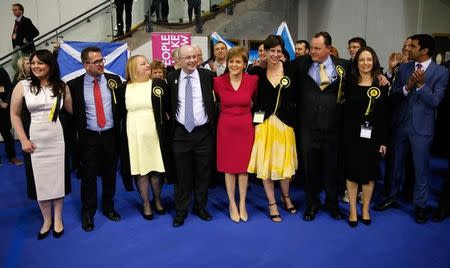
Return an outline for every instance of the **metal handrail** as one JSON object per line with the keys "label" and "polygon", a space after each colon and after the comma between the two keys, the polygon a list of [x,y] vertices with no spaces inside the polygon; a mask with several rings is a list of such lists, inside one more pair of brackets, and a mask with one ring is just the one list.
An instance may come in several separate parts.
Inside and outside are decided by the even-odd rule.
{"label": "metal handrail", "polygon": [[[34,40],[24,45],[25,46],[34,43],[38,46],[59,35],[61,32],[58,33],[58,29],[59,30],[74,22],[78,20],[78,21],[69,27],[65,28],[62,32],[69,30],[83,22],[86,16],[94,11],[99,12],[104,10],[111,6],[111,0],[107,0],[90,9],[76,17],[55,28],[40,36]],[[0,58],[0,62],[21,50],[21,48],[16,48],[11,52]],[[2,65],[12,60],[8,58],[8,60],[0,64]],[[41,41],[39,40],[45,39],[46,40]]]}

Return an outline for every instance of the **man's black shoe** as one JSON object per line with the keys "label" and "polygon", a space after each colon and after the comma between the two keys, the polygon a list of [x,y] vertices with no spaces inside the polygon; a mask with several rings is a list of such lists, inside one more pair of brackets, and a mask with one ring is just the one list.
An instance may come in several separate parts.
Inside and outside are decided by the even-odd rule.
{"label": "man's black shoe", "polygon": [[311,207],[307,208],[303,215],[303,219],[306,221],[313,221],[315,218],[316,212],[317,214],[318,209],[317,209],[314,207]]}
{"label": "man's black shoe", "polygon": [[426,210],[425,208],[417,207],[416,206],[415,215],[415,219],[416,223],[421,224],[426,223],[426,222],[428,219],[427,215]]}
{"label": "man's black shoe", "polygon": [[211,221],[212,219],[212,217],[210,213],[204,209],[195,209],[194,208],[193,213],[196,215],[201,219],[205,221]]}
{"label": "man's black shoe", "polygon": [[112,221],[116,221],[114,222],[120,221],[121,217],[120,218],[120,214],[119,214],[113,209],[111,210],[107,210],[103,211],[103,213],[106,217]]}
{"label": "man's black shoe", "polygon": [[376,205],[374,208],[375,211],[382,211],[386,210],[390,208],[394,208],[398,207],[398,203],[391,199],[388,199]]}
{"label": "man's black shoe", "polygon": [[437,208],[433,211],[432,220],[435,222],[440,222],[442,221],[450,215],[449,210],[445,208]]}
{"label": "man's black shoe", "polygon": [[87,216],[82,218],[82,227],[84,231],[89,232],[93,231],[95,227],[93,219],[93,217],[92,217]]}

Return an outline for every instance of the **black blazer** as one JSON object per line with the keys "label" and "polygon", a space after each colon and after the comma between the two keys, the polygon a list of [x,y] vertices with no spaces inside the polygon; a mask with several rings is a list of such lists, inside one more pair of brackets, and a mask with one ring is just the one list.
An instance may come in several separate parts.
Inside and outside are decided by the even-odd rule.
{"label": "black blazer", "polygon": [[[67,82],[72,97],[73,107],[73,117],[76,131],[78,135],[79,146],[83,146],[84,143],[83,140],[85,136],[87,128],[85,105],[84,95],[83,90],[84,78],[84,74]],[[105,77],[107,80],[107,85],[110,90],[111,95],[114,126],[115,133],[117,138],[119,137],[120,123],[120,119],[118,113],[117,91],[122,82],[119,76],[105,73]],[[117,148],[120,148],[119,143]]]}
{"label": "black blazer", "polygon": [[341,105],[337,103],[339,84],[343,93],[345,86],[346,77],[350,69],[350,61],[332,56],[331,57],[335,68],[342,67],[344,73],[340,75],[322,91],[315,81],[307,74],[313,62],[310,55],[306,55],[298,58],[291,62],[296,73],[298,89],[298,102],[297,111],[298,125],[301,129],[300,133],[304,131],[312,130],[329,131],[334,132],[338,130],[339,121],[341,112]]}
{"label": "black blazer", "polygon": [[28,54],[34,51],[35,47],[34,43],[29,44],[31,45],[23,46],[29,42],[33,41],[35,37],[39,36],[39,32],[30,19],[23,16],[18,24],[16,31],[16,37],[13,41],[12,39],[12,45],[14,49],[17,45],[21,47],[21,51]]}
{"label": "black blazer", "polygon": [[[209,126],[214,136],[216,131],[217,108],[217,104],[215,96],[213,89],[213,78],[216,76],[214,72],[203,68],[197,68],[199,74],[200,80],[203,99],[206,113],[208,117],[209,122]],[[178,82],[181,72],[181,68],[168,74],[167,78],[169,98],[169,109],[170,123],[169,132],[172,136],[175,130],[176,120],[176,116],[178,105]]]}
{"label": "black blazer", "polygon": [[[9,104],[10,102],[13,86],[12,84],[9,76],[5,69],[2,67],[0,67],[0,86],[3,86],[4,88],[4,92],[0,93],[0,99],[4,102]],[[4,109],[0,109],[0,111],[2,110]],[[8,111],[9,113],[9,108]]]}
{"label": "black blazer", "polygon": [[[167,85],[164,80],[158,79],[154,79],[152,82],[152,92],[151,99],[154,115],[161,151],[165,169],[165,181],[168,183],[174,183],[174,170],[172,167],[173,161],[171,156],[170,145],[168,137],[168,124],[169,120],[167,115],[168,111],[168,102]],[[125,186],[127,190],[133,190],[133,184],[130,166],[127,131],[127,113],[125,99],[127,84],[123,83],[117,91],[118,109],[120,120],[121,135],[120,135],[121,150],[120,154],[121,160],[121,174],[124,180]],[[149,161],[153,161],[150,158]]]}

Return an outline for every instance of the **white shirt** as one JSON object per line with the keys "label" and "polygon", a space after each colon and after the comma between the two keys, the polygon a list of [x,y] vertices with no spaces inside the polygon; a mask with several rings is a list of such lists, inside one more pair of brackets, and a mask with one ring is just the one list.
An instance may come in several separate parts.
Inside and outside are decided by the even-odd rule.
{"label": "white shirt", "polygon": [[[220,62],[214,61],[213,63],[216,68],[216,75],[218,76],[222,75],[225,71],[226,67],[226,63],[222,64],[218,63]],[[211,68],[209,64],[207,64],[206,63],[205,68],[211,70]]]}
{"label": "white shirt", "polygon": [[[189,75],[190,76],[193,98],[194,126],[200,126],[205,124],[209,121],[205,110],[205,106],[203,100],[200,79],[199,74],[197,69],[196,69]],[[184,125],[185,119],[185,91],[187,80],[186,76],[189,76],[181,68],[180,76],[178,83],[178,106],[176,116],[178,122]]]}
{"label": "white shirt", "polygon": [[[325,70],[328,76],[330,83],[337,79],[337,74],[332,60],[330,56],[328,56],[328,58],[323,62]],[[318,85],[322,84],[320,78],[319,73],[319,62],[313,62],[308,72],[309,76],[315,80]]]}

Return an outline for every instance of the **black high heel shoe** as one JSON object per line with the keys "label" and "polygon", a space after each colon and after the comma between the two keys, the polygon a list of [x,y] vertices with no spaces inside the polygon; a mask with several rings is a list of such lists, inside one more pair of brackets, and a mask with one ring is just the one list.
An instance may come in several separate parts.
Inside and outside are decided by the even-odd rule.
{"label": "black high heel shoe", "polygon": [[64,233],[64,229],[63,229],[59,232],[58,232],[53,229],[53,234],[54,238],[58,239],[58,238],[62,237]]}
{"label": "black high heel shoe", "polygon": [[[269,215],[270,219],[274,222],[279,223],[281,222],[281,218],[280,214],[278,214],[272,215],[270,211],[270,207],[272,206],[276,206],[278,204],[274,203],[273,204],[269,204],[268,208],[269,210]],[[277,220],[274,219],[279,219],[279,221]]]}
{"label": "black high heel shoe", "polygon": [[296,207],[294,206],[288,208],[285,201],[286,199],[290,199],[290,197],[288,196],[282,196],[282,205],[283,209],[290,213],[291,214],[295,214],[297,211]]}
{"label": "black high heel shoe", "polygon": [[166,214],[166,210],[163,208],[159,210],[157,209],[155,209],[155,213],[159,215],[165,215]]}
{"label": "black high heel shoe", "polygon": [[358,223],[358,221],[354,221],[348,220],[348,225],[353,228],[357,227]]}
{"label": "black high heel shoe", "polygon": [[58,238],[62,237],[62,236],[64,233],[64,228],[59,232],[55,231],[54,227],[53,229],[53,234],[54,238],[58,239]]}
{"label": "black high heel shoe", "polygon": [[46,236],[47,238],[49,234],[53,224],[52,224],[46,232],[42,233],[39,231],[37,236],[37,240],[42,240],[46,238]]}

